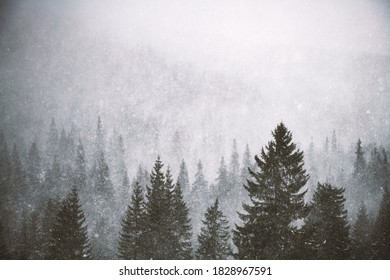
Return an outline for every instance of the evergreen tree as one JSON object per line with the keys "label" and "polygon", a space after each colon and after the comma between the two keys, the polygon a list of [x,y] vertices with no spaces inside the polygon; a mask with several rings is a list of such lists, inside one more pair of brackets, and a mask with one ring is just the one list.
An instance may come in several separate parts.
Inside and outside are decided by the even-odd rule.
{"label": "evergreen tree", "polygon": [[221,196],[225,197],[226,196],[227,196],[230,191],[230,187],[231,187],[229,178],[229,174],[226,166],[224,161],[224,157],[222,157],[221,160],[219,168],[217,172],[218,174],[216,181],[216,186],[215,195],[216,197]]}
{"label": "evergreen tree", "polygon": [[49,248],[51,237],[56,221],[57,214],[60,210],[61,205],[61,201],[59,199],[55,198],[49,198],[46,203],[45,207],[43,211],[43,217],[41,223],[42,224],[41,229],[40,241],[39,242],[43,256],[47,256],[49,252]]}
{"label": "evergreen tree", "polygon": [[207,189],[208,183],[205,178],[204,175],[203,170],[203,166],[201,161],[200,159],[197,165],[197,171],[195,175],[195,179],[192,186],[192,192],[205,192]]}
{"label": "evergreen tree", "polygon": [[354,171],[353,173],[354,177],[359,178],[365,175],[366,167],[366,162],[365,162],[363,149],[361,145],[361,141],[359,138],[356,146],[356,150],[355,152],[356,156],[354,164]]}
{"label": "evergreen tree", "polygon": [[162,260],[171,258],[171,251],[170,247],[173,237],[171,219],[171,203],[166,186],[165,177],[162,171],[163,164],[158,156],[150,177],[150,186],[147,190],[146,217],[147,226],[146,231],[147,238],[149,241],[149,247],[147,253],[147,259],[158,259]]}
{"label": "evergreen tree", "polygon": [[343,195],[344,189],[334,187],[329,184],[321,184],[319,183],[316,191],[313,196],[313,200],[310,213],[307,218],[304,228],[307,239],[306,244],[308,248],[306,257],[316,259],[348,259],[350,256],[350,250],[349,227],[347,220],[347,212],[344,207],[345,199]]}
{"label": "evergreen tree", "polygon": [[375,222],[374,229],[373,240],[374,238],[374,255],[373,253],[374,259],[390,260],[390,195],[387,187],[384,191],[379,211],[378,215]]}
{"label": "evergreen tree", "polygon": [[191,221],[189,217],[189,210],[185,202],[184,202],[182,189],[180,183],[178,182],[172,192],[172,203],[173,229],[175,238],[177,241],[177,250],[174,259],[185,260],[192,259],[192,243],[191,245],[192,232]]}
{"label": "evergreen tree", "polygon": [[371,236],[371,224],[368,216],[366,206],[362,201],[357,217],[357,219],[352,229],[351,237],[352,245],[351,251],[351,255],[353,259],[360,259],[365,260],[370,259],[372,255]]}
{"label": "evergreen tree", "polygon": [[189,192],[190,192],[190,185],[188,172],[184,159],[183,159],[180,166],[180,169],[177,181],[186,197]]}
{"label": "evergreen tree", "polygon": [[199,247],[196,252],[197,259],[210,260],[222,260],[227,258],[232,255],[232,250],[230,244],[230,232],[228,222],[222,212],[218,209],[219,207],[218,198],[215,202],[211,207],[210,206],[205,214],[205,219],[206,220],[202,221],[204,225],[201,229],[200,235],[198,235]]}
{"label": "evergreen tree", "polygon": [[125,216],[122,220],[122,226],[119,238],[118,255],[119,259],[146,259],[145,253],[147,244],[147,240],[145,240],[145,207],[142,187],[137,180],[134,186],[133,194],[131,198],[131,202],[127,209]]}
{"label": "evergreen tree", "polygon": [[90,247],[87,234],[87,228],[85,224],[85,217],[80,205],[77,191],[75,186],[66,198],[62,202],[61,207],[56,217],[56,222],[53,228],[49,248],[48,259],[67,260],[75,260],[90,259]]}
{"label": "evergreen tree", "polygon": [[234,234],[234,242],[238,249],[237,259],[286,259],[295,257],[297,253],[296,245],[299,239],[299,232],[293,223],[306,216],[307,208],[304,203],[304,196],[306,192],[302,190],[309,178],[303,166],[303,152],[298,150],[292,140],[292,134],[282,122],[276,128],[273,133],[273,138],[261,152],[261,158],[255,157],[259,172],[250,171],[252,181],[248,180],[245,187],[248,192],[251,204],[243,204],[245,214],[238,214],[244,225],[237,225]]}

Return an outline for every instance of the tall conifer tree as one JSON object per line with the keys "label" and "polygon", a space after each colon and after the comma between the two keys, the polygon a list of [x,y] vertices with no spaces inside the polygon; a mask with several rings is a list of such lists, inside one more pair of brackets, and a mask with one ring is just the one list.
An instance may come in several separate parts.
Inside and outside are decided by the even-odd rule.
{"label": "tall conifer tree", "polygon": [[221,260],[226,259],[232,255],[232,251],[230,243],[230,232],[228,222],[223,214],[219,209],[219,203],[217,198],[215,202],[211,207],[210,206],[205,214],[205,219],[202,221],[204,225],[201,230],[201,233],[198,235],[199,247],[196,252],[197,259],[210,260]]}
{"label": "tall conifer tree", "polygon": [[147,244],[147,240],[145,238],[145,206],[142,188],[137,180],[135,183],[130,205],[128,207],[124,217],[122,221],[122,226],[119,239],[118,254],[119,259],[131,259],[135,260],[140,259],[145,259],[146,257],[145,253]]}
{"label": "tall conifer tree", "polygon": [[79,202],[78,194],[76,188],[73,188],[69,195],[63,201],[59,212],[57,213],[56,222],[53,228],[49,248],[48,259],[67,260],[77,260],[88,259],[91,257],[90,252],[90,246],[87,234],[87,227],[85,224],[85,218]]}
{"label": "tall conifer tree", "polygon": [[304,228],[307,239],[306,244],[309,250],[305,253],[309,253],[304,257],[316,259],[348,259],[350,256],[350,250],[349,227],[347,219],[347,211],[344,207],[345,199],[343,195],[344,189],[334,187],[329,184],[318,184],[317,189],[313,196],[313,200],[310,213],[306,220]]}
{"label": "tall conifer tree", "polygon": [[296,245],[299,239],[299,230],[294,226],[294,222],[306,216],[307,208],[304,202],[305,192],[304,187],[308,179],[308,175],[303,167],[303,154],[292,141],[292,134],[281,122],[272,133],[273,138],[266,147],[262,149],[260,158],[255,156],[259,172],[250,171],[251,178],[245,187],[248,192],[251,204],[244,204],[244,213],[239,215],[244,225],[237,225],[234,234],[234,242],[238,249],[237,259],[287,259],[295,257],[297,250]]}

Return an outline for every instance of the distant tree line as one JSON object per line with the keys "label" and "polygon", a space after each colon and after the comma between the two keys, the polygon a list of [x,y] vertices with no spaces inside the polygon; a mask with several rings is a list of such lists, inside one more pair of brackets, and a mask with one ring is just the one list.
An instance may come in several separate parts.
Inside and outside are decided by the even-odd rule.
{"label": "distant tree line", "polygon": [[[186,163],[182,160],[177,180],[173,179],[171,167],[165,168],[159,156],[150,173],[140,166],[134,179],[130,182],[125,162],[124,140],[120,135],[110,143],[111,152],[107,153],[101,121],[99,117],[94,144],[88,145],[88,156],[83,142],[72,129],[68,134],[64,129],[59,133],[52,119],[44,152],[39,149],[35,140],[23,156],[16,145],[10,150],[2,132],[0,139],[0,259],[184,259],[390,259],[390,171],[386,149],[372,148],[370,160],[366,161],[361,141],[356,144],[350,179],[342,177],[313,183],[317,172],[316,166],[325,165],[324,161],[337,153],[337,141],[334,133],[331,142],[326,141],[322,160],[314,158],[313,149],[309,150],[309,164],[304,163],[304,154],[293,141],[292,134],[283,123],[277,125],[268,144],[252,159],[248,145],[245,150],[241,168],[235,140],[233,143],[232,154],[228,166],[222,156],[215,183],[209,184],[205,179],[202,161],[198,162],[194,182],[190,184]],[[359,199],[355,218],[348,216],[346,203],[348,196]],[[378,203],[375,214],[367,210],[372,203]],[[346,183],[341,186],[336,186],[335,181]]]}

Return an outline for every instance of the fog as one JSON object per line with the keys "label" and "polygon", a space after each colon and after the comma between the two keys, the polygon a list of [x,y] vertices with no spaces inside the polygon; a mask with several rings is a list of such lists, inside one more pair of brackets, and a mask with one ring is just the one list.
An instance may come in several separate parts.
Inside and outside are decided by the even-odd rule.
{"label": "fog", "polygon": [[168,147],[175,131],[180,131],[187,142],[187,156],[195,161],[206,152],[201,145],[205,142],[216,155],[208,161],[218,163],[220,156],[230,154],[232,139],[237,137],[240,153],[248,142],[255,153],[269,140],[270,132],[278,122],[284,121],[302,148],[307,149],[311,138],[320,145],[335,129],[340,145],[347,149],[360,137],[365,144],[374,142],[388,146],[389,132],[390,44],[389,5],[387,1],[185,1],[1,1],[0,55],[1,126],[11,142],[22,140],[29,143],[35,138],[45,138],[52,117],[62,126],[69,130],[72,123],[86,134],[94,132],[97,116],[101,115],[107,135],[115,131],[124,135],[127,149],[138,161],[144,157],[134,146],[137,132],[129,128],[129,124],[138,120],[158,127],[160,145],[157,152],[162,155],[169,154]]}
{"label": "fog", "polygon": [[[84,210],[94,258],[117,258],[117,242],[126,207],[138,181],[141,201],[143,189],[149,204],[153,176],[149,176],[156,158],[160,155],[164,172],[170,167],[173,181],[182,181],[183,197],[168,176],[154,184],[168,195],[167,209],[177,211],[172,199],[183,200],[183,216],[193,231],[186,237],[192,241],[192,258],[199,244],[197,239],[206,209],[218,198],[231,228],[244,221],[237,213],[248,200],[248,168],[258,173],[260,165],[256,166],[253,158],[273,137],[271,132],[282,122],[286,125],[299,149],[304,151],[304,163],[296,162],[310,178],[295,195],[305,194],[305,203],[311,203],[319,181],[340,187],[340,208],[346,207],[345,225],[355,223],[361,200],[366,204],[368,218],[379,221],[378,207],[385,198],[390,179],[388,157],[390,144],[390,2],[384,0],[262,1],[246,0],[188,1],[62,0],[0,0],[0,223],[4,224],[6,239],[14,258],[38,259],[47,257],[44,246],[41,251],[33,249],[40,243],[24,234],[30,226],[50,236],[57,212],[56,208],[73,186],[79,188],[81,205]],[[294,220],[286,227],[305,226],[306,219]],[[24,255],[24,248],[30,250],[30,255]],[[278,165],[281,174],[286,171]]]}

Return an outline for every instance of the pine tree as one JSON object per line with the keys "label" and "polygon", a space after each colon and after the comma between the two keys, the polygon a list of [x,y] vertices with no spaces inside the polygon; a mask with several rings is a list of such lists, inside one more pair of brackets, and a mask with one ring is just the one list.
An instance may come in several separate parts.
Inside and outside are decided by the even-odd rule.
{"label": "pine tree", "polygon": [[374,259],[390,260],[390,195],[387,187],[384,191],[379,211],[378,215],[375,221],[373,237],[374,241],[374,251],[373,255]]}
{"label": "pine tree", "polygon": [[352,245],[351,251],[351,255],[353,259],[358,259],[365,260],[370,259],[372,255],[371,236],[371,224],[368,216],[366,206],[362,201],[357,217],[357,219],[352,229],[351,237]]}
{"label": "pine tree", "polygon": [[184,202],[182,189],[180,183],[178,182],[172,192],[172,202],[173,230],[175,238],[177,241],[177,250],[174,259],[185,260],[192,259],[192,243],[191,245],[192,232],[191,221],[189,217],[189,210],[185,202]]}
{"label": "pine tree", "polygon": [[304,217],[307,211],[304,201],[306,191],[302,190],[309,178],[303,166],[303,152],[298,150],[292,140],[292,135],[282,122],[276,128],[273,133],[273,138],[261,152],[261,158],[254,156],[260,172],[249,171],[253,180],[248,180],[245,187],[248,192],[251,203],[242,205],[246,213],[238,214],[244,225],[237,225],[234,234],[234,242],[238,249],[236,258],[241,259],[286,259],[295,257],[297,250],[296,246],[300,231],[293,225],[297,220]]}
{"label": "pine tree", "polygon": [[222,157],[220,163],[220,165],[217,172],[218,175],[216,181],[215,197],[221,196],[223,197],[227,196],[230,191],[231,183],[230,185],[229,174],[227,168],[224,161],[224,157]]}
{"label": "pine tree", "polygon": [[345,199],[343,195],[344,189],[334,187],[329,184],[321,184],[319,183],[316,191],[314,194],[310,213],[306,219],[304,228],[307,240],[306,241],[309,250],[305,253],[309,253],[304,257],[316,259],[348,259],[350,256],[350,250],[349,227],[347,220],[347,212],[344,207]]}
{"label": "pine tree", "polygon": [[43,211],[43,217],[41,223],[42,224],[41,229],[40,241],[39,241],[41,248],[40,248],[43,255],[43,256],[47,256],[49,252],[49,248],[51,237],[56,221],[57,214],[60,210],[61,205],[61,201],[57,198],[49,198],[46,203],[45,207]]}
{"label": "pine tree", "polygon": [[230,232],[228,222],[222,212],[218,209],[219,207],[218,198],[215,202],[211,207],[210,206],[205,214],[205,219],[206,220],[202,221],[204,225],[201,229],[200,235],[198,235],[199,247],[196,252],[197,259],[210,260],[221,260],[226,259],[232,255],[232,251],[230,243]]}
{"label": "pine tree", "polygon": [[359,178],[365,175],[366,167],[366,162],[364,158],[364,154],[363,149],[361,145],[361,141],[359,138],[356,146],[356,150],[355,152],[356,156],[354,164],[354,170],[353,174],[355,177],[359,177]]}
{"label": "pine tree", "polygon": [[150,185],[147,190],[146,215],[147,228],[146,229],[146,235],[149,242],[149,247],[147,251],[147,259],[157,259],[162,260],[171,258],[171,250],[169,247],[173,239],[171,219],[170,215],[171,213],[171,203],[166,186],[165,177],[162,171],[163,164],[158,156],[150,177]]}
{"label": "pine tree", "polygon": [[178,177],[177,182],[180,186],[182,190],[186,197],[189,194],[190,190],[190,185],[188,172],[184,159],[183,159],[180,166],[180,169]]}
{"label": "pine tree", "polygon": [[207,189],[208,183],[205,178],[204,175],[203,170],[203,166],[201,161],[200,159],[197,165],[197,171],[195,175],[195,179],[192,186],[192,192],[205,192]]}
{"label": "pine tree", "polygon": [[127,209],[125,216],[122,220],[122,226],[119,238],[118,255],[119,259],[146,259],[145,252],[147,244],[147,240],[145,240],[145,207],[142,187],[137,180],[134,186],[133,195],[132,193],[131,202]]}
{"label": "pine tree", "polygon": [[63,201],[59,212],[57,213],[56,222],[53,228],[49,248],[48,259],[67,260],[77,260],[88,259],[91,257],[90,252],[90,247],[87,232],[87,227],[85,224],[85,219],[83,211],[81,208],[76,187],[74,187],[67,197]]}

